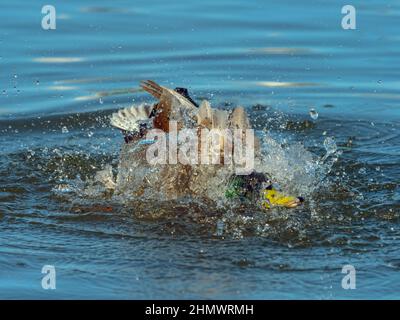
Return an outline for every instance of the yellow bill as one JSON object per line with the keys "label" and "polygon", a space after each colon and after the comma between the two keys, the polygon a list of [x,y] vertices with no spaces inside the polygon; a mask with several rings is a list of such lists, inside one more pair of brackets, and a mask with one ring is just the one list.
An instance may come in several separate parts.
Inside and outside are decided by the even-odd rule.
{"label": "yellow bill", "polygon": [[277,206],[289,208],[293,208],[299,206],[305,200],[301,197],[298,197],[288,196],[276,190],[271,188],[272,189],[264,189],[262,192],[263,199],[262,202],[262,206],[267,209],[268,209],[272,207]]}

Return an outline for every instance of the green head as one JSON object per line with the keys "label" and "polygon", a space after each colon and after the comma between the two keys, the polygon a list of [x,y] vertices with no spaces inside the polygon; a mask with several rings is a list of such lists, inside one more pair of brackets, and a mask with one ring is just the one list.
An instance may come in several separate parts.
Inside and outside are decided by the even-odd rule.
{"label": "green head", "polygon": [[267,187],[263,187],[268,182],[262,174],[253,174],[249,176],[233,176],[230,181],[225,193],[225,197],[229,199],[240,199],[246,201],[257,201],[261,196],[261,204],[263,208],[268,209],[275,206],[281,207],[292,208],[296,207],[301,204],[304,200],[302,197],[296,197],[287,195],[275,189],[271,184]]}

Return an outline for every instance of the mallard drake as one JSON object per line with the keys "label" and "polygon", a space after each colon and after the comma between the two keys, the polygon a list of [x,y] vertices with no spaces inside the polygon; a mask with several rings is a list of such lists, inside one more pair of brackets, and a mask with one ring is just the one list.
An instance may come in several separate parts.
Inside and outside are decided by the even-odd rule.
{"label": "mallard drake", "polygon": [[[152,105],[146,104],[125,108],[111,115],[111,125],[122,130],[127,144],[142,139],[149,129],[158,129],[170,134],[170,121],[176,121],[178,131],[184,128],[209,129],[219,132],[220,146],[220,151],[223,155],[226,138],[224,129],[251,129],[251,125],[245,109],[241,107],[236,107],[231,111],[213,108],[208,101],[204,100],[198,105],[190,96],[187,89],[183,88],[170,89],[150,80],[141,81],[141,88],[159,101]],[[246,176],[235,176],[236,178],[225,177],[223,182],[228,186],[224,196],[228,199],[237,198],[261,197],[262,207],[267,209],[276,206],[282,206],[290,208],[296,207],[303,202],[303,198],[287,196],[270,185],[265,183],[267,179],[265,174],[254,172]],[[159,188],[167,191],[172,195],[194,194],[200,197],[202,192],[207,193],[207,181],[215,177],[219,167],[203,169],[195,168],[186,165],[177,169],[176,165],[170,167],[166,166],[157,172],[165,178],[154,177],[146,182],[147,187]],[[122,154],[120,167],[125,173],[124,179],[119,179],[123,185],[127,185],[126,179],[136,183],[147,177],[136,177],[134,172],[129,168],[135,162],[136,169],[145,165],[143,160],[144,152],[142,147],[137,153],[137,158],[126,152]],[[255,148],[259,148],[259,143],[256,139]],[[145,187],[140,187],[142,195]],[[168,185],[161,187],[166,180]],[[150,180],[158,182],[154,185]]]}

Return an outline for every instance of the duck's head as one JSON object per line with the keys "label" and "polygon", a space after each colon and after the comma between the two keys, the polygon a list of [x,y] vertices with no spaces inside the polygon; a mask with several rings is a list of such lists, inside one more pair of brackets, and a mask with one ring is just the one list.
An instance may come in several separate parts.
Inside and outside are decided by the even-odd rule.
{"label": "duck's head", "polygon": [[289,196],[275,189],[271,185],[263,190],[262,191],[262,206],[267,209],[269,209],[272,207],[277,206],[289,208],[293,208],[298,206],[302,203],[304,202],[304,198],[300,197]]}
{"label": "duck's head", "polygon": [[248,200],[252,201],[256,198],[261,200],[261,204],[264,209],[269,209],[276,206],[291,208],[299,206],[305,200],[301,197],[296,197],[287,195],[275,188],[268,177],[264,174],[255,172],[246,176],[238,176],[236,175],[232,176],[229,182],[228,187],[225,192],[225,197],[229,199],[237,198],[243,200]]}

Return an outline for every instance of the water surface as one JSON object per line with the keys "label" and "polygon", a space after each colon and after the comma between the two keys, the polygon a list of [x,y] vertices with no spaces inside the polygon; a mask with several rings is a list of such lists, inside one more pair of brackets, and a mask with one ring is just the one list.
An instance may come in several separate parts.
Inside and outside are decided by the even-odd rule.
{"label": "water surface", "polygon": [[[0,14],[0,143],[2,154],[0,161],[0,298],[105,298],[138,299],[195,298],[268,299],[397,298],[400,287],[399,267],[400,159],[399,28],[400,4],[395,1],[352,1],[357,10],[357,30],[341,29],[341,3],[337,1],[242,1],[187,1],[183,2],[149,1],[51,1],[57,11],[57,30],[46,31],[41,28],[41,2],[16,0],[3,4]],[[271,135],[288,140],[290,146],[298,142],[317,157],[326,153],[322,141],[333,136],[341,152],[318,193],[314,192],[302,208],[255,218],[253,212],[246,212],[240,217],[227,217],[225,212],[215,212],[216,217],[224,216],[226,224],[222,233],[212,211],[190,204],[146,204],[131,206],[106,197],[88,198],[78,196],[81,186],[106,164],[117,166],[121,135],[109,127],[107,117],[113,110],[145,100],[153,101],[137,87],[141,79],[153,79],[165,86],[187,86],[195,99],[208,98],[213,105],[230,107],[239,104],[246,107],[259,128],[269,129]],[[41,288],[41,269],[44,264],[55,265],[57,272],[57,289],[49,292]],[[357,271],[357,290],[343,290],[341,269],[344,264],[353,264]],[[320,116],[314,121],[308,113],[312,107]]]}

